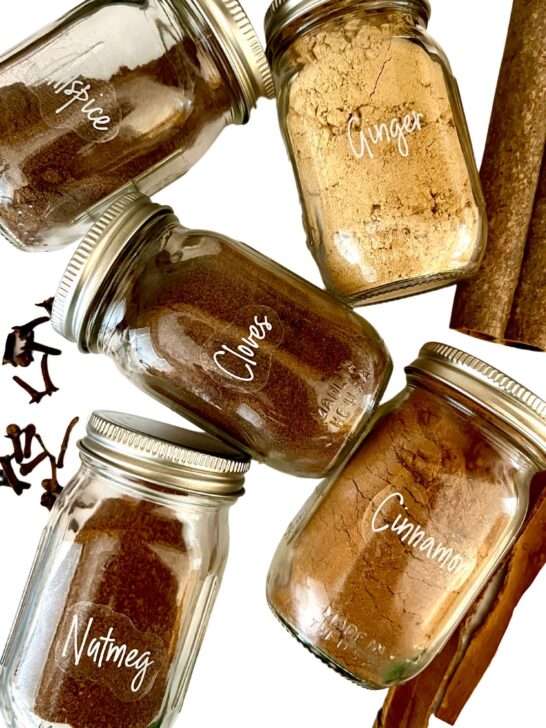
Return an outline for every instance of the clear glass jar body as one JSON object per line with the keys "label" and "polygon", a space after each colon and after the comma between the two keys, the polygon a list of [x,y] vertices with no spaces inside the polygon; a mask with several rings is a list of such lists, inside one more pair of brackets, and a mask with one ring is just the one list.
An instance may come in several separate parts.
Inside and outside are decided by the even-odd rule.
{"label": "clear glass jar body", "polygon": [[3,56],[0,63],[0,162],[0,232],[15,245],[28,251],[59,248],[80,238],[106,206],[133,185],[150,195],[186,172],[204,153],[227,124],[232,122],[241,103],[240,92],[214,35],[189,4],[175,0],[133,0],[126,2],[90,0],[26,43]]}
{"label": "clear glass jar body", "polygon": [[21,606],[2,660],[0,702],[8,728],[68,727],[73,728],[144,728],[151,726],[171,727],[179,713],[223,573],[228,551],[228,507],[233,499],[185,493],[123,476],[120,472],[87,460],[55,506],[42,540]]}
{"label": "clear glass jar body", "polygon": [[426,21],[406,4],[396,0],[347,2],[333,0],[294,22],[268,48],[277,85],[280,123],[298,183],[308,242],[328,289],[353,306],[401,297],[446,285],[475,273],[482,259],[486,236],[485,204],[457,86],[444,53],[425,31]]}
{"label": "clear glass jar body", "polygon": [[406,682],[422,671],[439,652],[509,548],[523,522],[528,506],[530,481],[538,469],[536,464],[511,443],[511,433],[460,395],[427,380],[426,387],[412,382],[399,396],[379,410],[371,430],[349,462],[317,489],[289,528],[272,562],[267,585],[268,601],[274,613],[296,638],[336,671],[367,688],[382,688]]}
{"label": "clear glass jar body", "polygon": [[391,360],[380,337],[369,324],[330,296],[243,244],[214,233],[184,229],[174,215],[166,215],[145,225],[130,242],[131,258],[116,265],[116,274],[91,307],[93,312],[86,325],[84,349],[109,354],[128,377],[144,391],[202,427],[274,467],[304,477],[323,477],[356,444],[385,388],[391,372]]}

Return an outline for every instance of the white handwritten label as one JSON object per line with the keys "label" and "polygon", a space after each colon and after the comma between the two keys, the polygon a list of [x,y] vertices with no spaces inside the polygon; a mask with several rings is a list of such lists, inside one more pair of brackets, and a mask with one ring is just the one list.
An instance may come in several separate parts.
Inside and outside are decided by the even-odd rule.
{"label": "white handwritten label", "polygon": [[274,354],[284,337],[284,328],[280,319],[274,310],[269,307],[255,304],[233,312],[233,323],[211,336],[205,345],[202,360],[203,367],[224,386],[235,387],[248,392],[260,390],[268,382]]}
{"label": "white handwritten label", "polygon": [[383,144],[395,144],[400,156],[406,158],[410,153],[410,148],[407,136],[415,133],[423,128],[424,114],[412,111],[400,118],[396,117],[386,123],[377,124],[363,128],[363,120],[358,115],[352,115],[348,123],[347,133],[350,148],[355,158],[362,159],[367,156],[371,160],[375,159],[375,148]]}
{"label": "white handwritten label", "polygon": [[105,143],[116,137],[122,124],[122,114],[115,87],[110,78],[110,74],[103,61],[103,47],[100,42],[87,47],[71,44],[67,49],[65,38],[49,43],[43,52],[38,52],[24,74],[24,81],[29,90],[36,96],[43,121],[51,128],[72,131],[86,143]]}
{"label": "white handwritten label", "polygon": [[[61,95],[62,102],[55,111],[56,115],[61,114],[69,108],[73,103],[79,103],[80,113],[87,117],[94,129],[100,132],[106,132],[110,131],[111,118],[97,102],[95,98],[92,98],[92,84],[76,78],[68,82],[50,80],[47,85],[52,86],[56,95]],[[64,101],[64,96],[68,97],[68,100]]]}
{"label": "white handwritten label", "polygon": [[80,602],[69,609],[61,626],[56,652],[56,660],[63,671],[80,680],[89,680],[108,686],[121,701],[130,702],[141,699],[151,690],[159,670],[165,659],[165,649],[160,639],[152,634],[139,632],[127,616],[118,613],[103,605]]}
{"label": "white handwritten label", "polygon": [[[390,532],[396,534],[400,541],[413,548],[416,552],[437,563],[441,570],[445,570],[451,574],[457,573],[465,563],[463,556],[455,552],[451,547],[445,546],[442,542],[427,534],[424,529],[408,517],[404,496],[398,492],[394,492],[384,498],[378,506],[371,521],[371,529],[375,534]],[[392,520],[392,508],[397,502],[399,505],[397,516]]]}
{"label": "white handwritten label", "polygon": [[[265,315],[261,321],[258,316],[254,316],[253,322],[249,327],[249,332],[235,348],[224,343],[213,356],[213,360],[221,372],[236,380],[246,382],[255,381],[255,369],[258,364],[257,356],[262,342],[266,339],[267,333],[272,331],[273,325]],[[242,362],[244,372],[239,371]]]}

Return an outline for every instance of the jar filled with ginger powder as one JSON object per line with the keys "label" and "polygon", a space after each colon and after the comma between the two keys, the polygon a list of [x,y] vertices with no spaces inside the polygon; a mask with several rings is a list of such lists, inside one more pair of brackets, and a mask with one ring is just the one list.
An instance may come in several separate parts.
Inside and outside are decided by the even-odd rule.
{"label": "jar filled with ginger powder", "polygon": [[445,55],[426,32],[431,6],[424,0],[274,0],[265,19],[269,55],[277,85],[280,122],[299,186],[309,245],[329,290],[353,306],[396,298],[447,285],[474,273],[480,264],[486,236],[486,220],[483,196],[457,86]]}

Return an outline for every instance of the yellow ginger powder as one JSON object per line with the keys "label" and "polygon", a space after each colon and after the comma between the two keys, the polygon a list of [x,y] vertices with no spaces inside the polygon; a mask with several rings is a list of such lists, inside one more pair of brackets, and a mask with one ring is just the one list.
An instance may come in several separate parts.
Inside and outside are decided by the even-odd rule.
{"label": "yellow ginger powder", "polygon": [[467,158],[460,139],[442,66],[424,48],[408,38],[394,36],[391,24],[377,25],[359,18],[332,21],[293,42],[293,60],[301,70],[290,85],[286,131],[294,155],[307,222],[309,243],[328,287],[353,303],[372,294],[391,298],[390,291],[417,284],[423,288],[440,277],[453,278],[471,270],[477,263],[482,228]]}

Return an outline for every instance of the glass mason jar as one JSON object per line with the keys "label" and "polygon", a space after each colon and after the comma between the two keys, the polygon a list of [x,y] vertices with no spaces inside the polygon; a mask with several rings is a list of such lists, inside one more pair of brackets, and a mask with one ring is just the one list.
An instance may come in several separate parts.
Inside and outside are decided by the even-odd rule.
{"label": "glass mason jar", "polygon": [[52,510],[2,663],[0,682],[0,702],[8,728],[54,728],[147,728],[172,726],[181,707],[225,566],[228,550],[228,509],[241,493],[249,459],[209,436],[118,413],[98,412],[89,421],[87,437],[80,443],[82,466]]}
{"label": "glass mason jar", "polygon": [[407,371],[409,383],[399,396],[379,409],[370,431],[351,459],[317,490],[289,528],[272,562],[266,591],[271,608],[288,630],[317,656],[346,677],[366,687],[381,688],[403,683],[419,674],[440,651],[513,542],[525,518],[528,506],[530,481],[537,471],[546,469],[546,403],[497,370],[463,352],[441,344],[427,344]]}
{"label": "glass mason jar", "polygon": [[319,289],[242,244],[215,233],[184,229],[169,207],[159,207],[140,195],[132,194],[114,204],[83,241],[66,270],[55,299],[52,318],[54,328],[67,339],[78,342],[81,351],[106,354],[113,358],[122,372],[147,393],[214,434],[224,438],[271,466],[299,476],[318,477],[325,474],[356,444],[386,386],[391,370],[390,358],[380,337],[367,322]]}
{"label": "glass mason jar", "polygon": [[183,174],[203,155],[226,125],[245,123],[259,97],[275,95],[266,56],[251,25],[237,0],[88,0],[50,27],[0,58],[0,232],[15,245],[29,251],[61,247],[82,237],[98,214],[133,183],[145,194],[152,194]]}
{"label": "glass mason jar", "polygon": [[430,11],[428,0],[274,0],[266,17],[267,50],[277,87],[280,123],[298,183],[309,245],[329,290],[353,306],[395,298],[446,285],[475,273],[482,259],[486,236],[485,204],[457,86],[443,51],[426,32]]}

